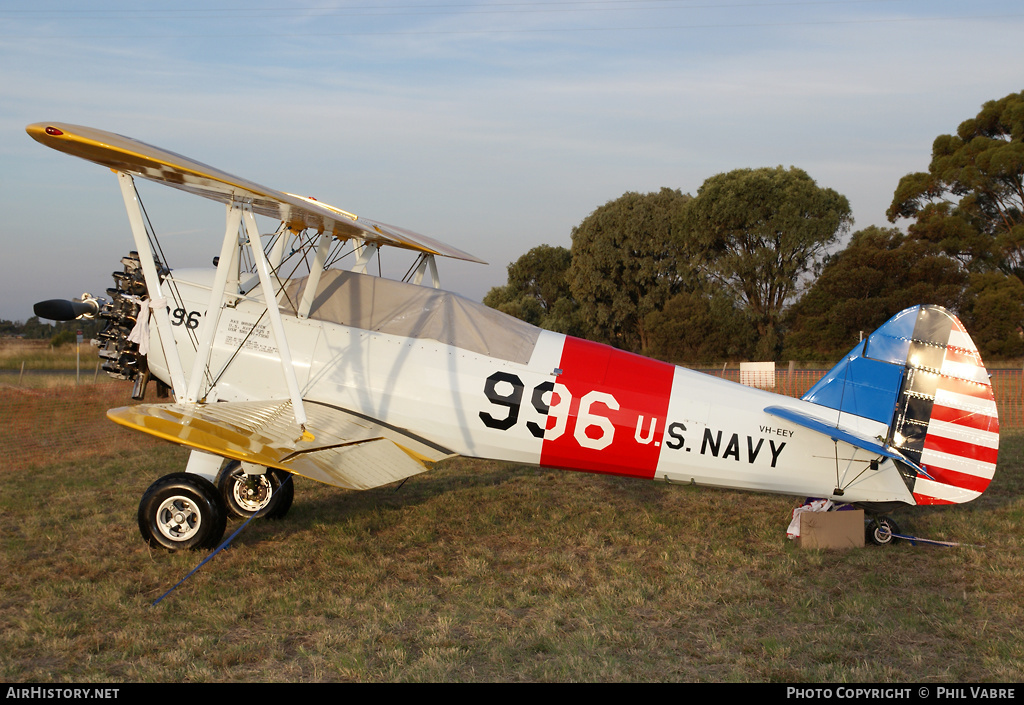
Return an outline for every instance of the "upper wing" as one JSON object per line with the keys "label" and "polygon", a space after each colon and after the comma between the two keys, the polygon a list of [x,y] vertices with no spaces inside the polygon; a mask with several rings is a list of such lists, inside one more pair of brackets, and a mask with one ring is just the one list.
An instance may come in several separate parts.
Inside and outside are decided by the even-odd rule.
{"label": "upper wing", "polygon": [[36,123],[25,128],[32,138],[53,149],[97,163],[115,170],[162,183],[175,188],[225,203],[241,200],[251,203],[255,213],[283,221],[294,230],[313,229],[331,234],[341,239],[357,238],[376,245],[385,245],[480,263],[485,262],[465,252],[414,232],[366,219],[314,200],[274,190],[235,176],[169,151],[120,135],[88,127],[59,123]]}
{"label": "upper wing", "polygon": [[295,423],[290,401],[225,402],[187,406],[175,404],[145,404],[108,410],[108,417],[118,424],[189,447],[233,459],[281,469],[347,489],[363,490],[387,484],[425,471],[430,464],[452,456],[450,451],[403,430],[385,426],[365,417],[330,406],[305,400],[308,417],[305,434]]}

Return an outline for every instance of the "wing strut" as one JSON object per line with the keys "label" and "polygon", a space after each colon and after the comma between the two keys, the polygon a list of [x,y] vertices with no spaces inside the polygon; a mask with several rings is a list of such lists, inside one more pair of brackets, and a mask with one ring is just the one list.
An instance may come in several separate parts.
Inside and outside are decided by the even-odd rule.
{"label": "wing strut", "polygon": [[140,204],[134,185],[133,177],[123,172],[116,171],[136,247],[138,253],[151,303],[151,309],[155,317],[171,378],[172,394],[176,400],[181,400],[186,393],[186,386],[182,363],[176,345],[159,275],[156,269],[153,252],[150,245]]}
{"label": "wing strut", "polygon": [[297,313],[298,317],[304,319],[308,317],[319,283],[333,239],[329,233],[321,232],[319,238],[315,258],[310,268],[310,272]]}
{"label": "wing strut", "polygon": [[305,435],[307,418],[290,353],[278,304],[275,295],[268,262],[262,247],[258,227],[250,204],[245,204],[242,208],[242,219],[244,223],[250,249],[255,261],[275,340],[278,350],[294,413],[295,420]]}
{"label": "wing strut", "polygon": [[199,401],[204,369],[209,363],[216,331],[218,327],[231,268],[234,267],[237,275],[237,260],[233,255],[237,251],[239,229],[242,218],[242,208],[238,203],[232,203],[227,207],[226,227],[206,315],[203,317],[199,343],[192,369],[185,402],[191,405]]}
{"label": "wing strut", "polygon": [[362,241],[354,240],[355,244],[355,251],[357,254],[357,260],[352,269],[353,272],[362,273],[367,273],[367,267],[370,261],[379,248],[379,246]]}
{"label": "wing strut", "polygon": [[437,289],[441,289],[440,281],[435,260],[433,255],[425,254],[421,254],[419,263],[412,278],[412,283],[421,285],[426,274],[430,274],[432,286]]}

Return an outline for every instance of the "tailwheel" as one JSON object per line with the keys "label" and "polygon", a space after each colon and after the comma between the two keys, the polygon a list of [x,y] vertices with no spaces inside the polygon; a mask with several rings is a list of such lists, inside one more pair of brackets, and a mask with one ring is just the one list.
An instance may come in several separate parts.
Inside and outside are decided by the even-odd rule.
{"label": "tailwheel", "polygon": [[237,518],[247,518],[258,512],[264,518],[283,518],[292,505],[294,497],[294,488],[287,473],[273,468],[267,468],[263,474],[246,474],[241,464],[237,461],[229,461],[219,473],[217,483],[219,491],[230,515]]}
{"label": "tailwheel", "polygon": [[138,524],[143,538],[152,546],[173,551],[191,549],[205,549],[217,547],[223,537],[226,525],[226,509],[222,498],[214,485],[203,477],[187,473],[176,473],[162,477],[152,484],[143,495],[138,512]]}
{"label": "tailwheel", "polygon": [[882,546],[896,543],[900,540],[894,535],[900,533],[900,530],[896,523],[889,517],[875,517],[865,522],[865,537],[866,541],[872,544]]}

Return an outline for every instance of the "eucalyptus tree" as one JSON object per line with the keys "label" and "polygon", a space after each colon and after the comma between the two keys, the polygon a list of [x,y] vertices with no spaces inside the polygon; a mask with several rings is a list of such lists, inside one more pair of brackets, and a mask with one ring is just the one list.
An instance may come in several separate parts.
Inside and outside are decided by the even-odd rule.
{"label": "eucalyptus tree", "polygon": [[781,350],[783,311],[799,291],[807,274],[811,273],[827,252],[849,230],[853,221],[848,199],[832,189],[819,187],[807,173],[795,167],[740,169],[711,177],[704,182],[696,196],[681,212],[682,235],[691,263],[733,298],[746,312],[757,331],[756,358],[773,361]]}
{"label": "eucalyptus tree", "polygon": [[934,140],[928,171],[909,174],[901,179],[887,214],[890,220],[913,219],[907,231],[914,237],[934,244],[958,262],[970,278],[961,306],[961,319],[974,333],[974,340],[985,355],[1017,356],[1024,352],[1021,330],[1024,326],[1024,91],[986,102],[976,116],[960,123],[955,135],[941,135]]}
{"label": "eucalyptus tree", "polygon": [[867,334],[907,307],[923,303],[937,304],[952,309],[958,309],[968,278],[953,259],[943,253],[933,244],[909,237],[897,229],[872,226],[853,234],[846,248],[827,257],[819,276],[787,313],[790,322],[785,341],[785,357],[796,359],[832,360],[851,349],[858,341],[861,333]]}
{"label": "eucalyptus tree", "polygon": [[976,117],[963,121],[954,135],[941,135],[935,139],[928,171],[908,174],[900,180],[887,215],[894,222],[903,217],[915,220],[909,230],[911,235],[936,243],[971,272],[998,271],[1024,279],[1024,126],[1024,92],[1009,95],[999,100],[986,102]]}
{"label": "eucalyptus tree", "polygon": [[568,248],[558,246],[538,245],[507,266],[507,285],[492,288],[483,299],[484,304],[543,328],[573,335],[583,334],[579,321],[578,308],[570,290],[567,276],[572,258]]}
{"label": "eucalyptus tree", "polygon": [[650,345],[650,332],[647,322],[648,315],[661,309],[672,296],[695,285],[696,278],[688,263],[678,227],[679,213],[690,197],[677,189],[664,188],[648,194],[628,192],[596,209],[572,230],[571,264],[568,275],[570,287],[589,337],[634,352],[646,352]]}

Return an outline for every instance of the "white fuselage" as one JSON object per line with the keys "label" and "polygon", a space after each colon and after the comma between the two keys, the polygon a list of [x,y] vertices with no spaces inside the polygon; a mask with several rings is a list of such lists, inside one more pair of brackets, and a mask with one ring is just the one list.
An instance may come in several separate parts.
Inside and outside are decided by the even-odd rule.
{"label": "white fuselage", "polygon": [[[837,411],[549,331],[540,331],[528,361],[518,363],[426,338],[401,336],[284,314],[283,322],[302,399],[360,414],[421,437],[461,455],[710,486],[829,498],[841,486],[844,502],[915,502],[891,460],[869,465],[878,456],[763,412],[770,405],[802,410],[822,419],[836,420]],[[262,301],[241,299],[221,312],[207,378],[203,383],[207,401],[288,399],[288,392],[275,338]],[[172,327],[184,370],[192,369],[196,325],[207,309],[213,270],[175,271],[179,300],[170,304]],[[170,379],[156,327],[148,365],[157,378]],[[869,436],[886,432],[883,424],[846,414],[842,424]]]}

